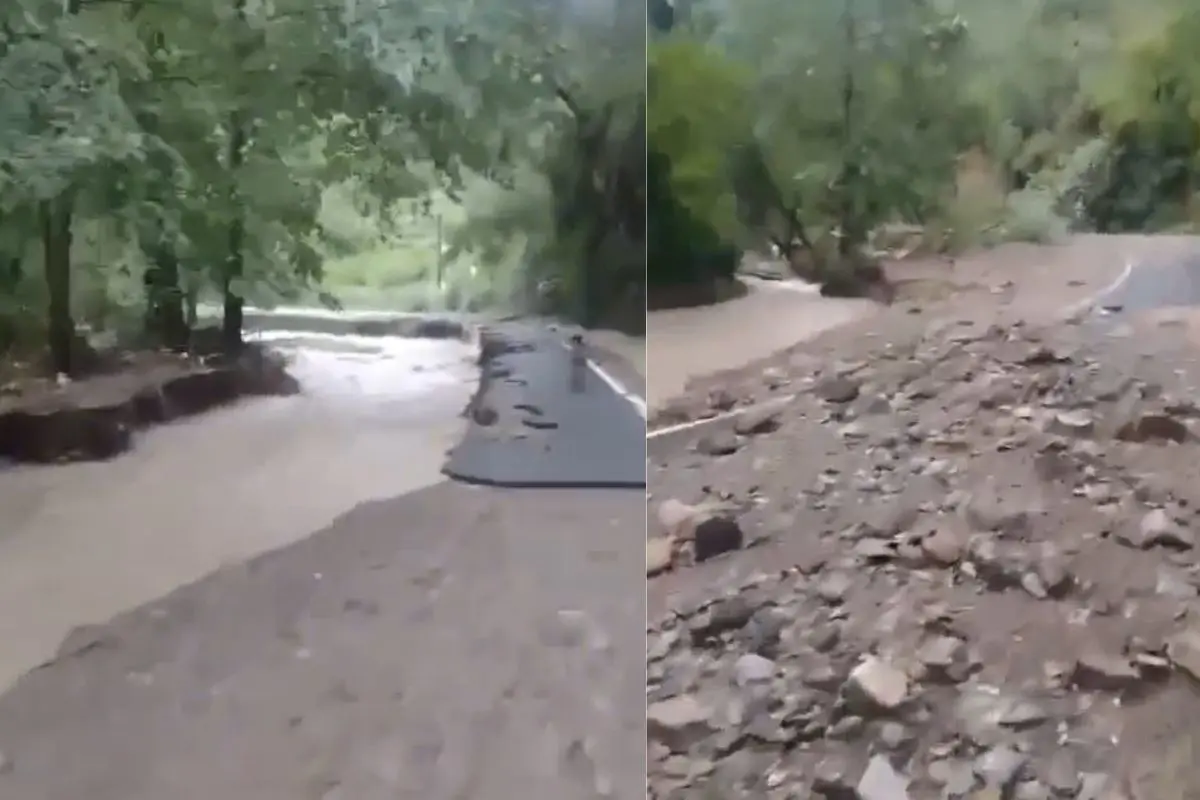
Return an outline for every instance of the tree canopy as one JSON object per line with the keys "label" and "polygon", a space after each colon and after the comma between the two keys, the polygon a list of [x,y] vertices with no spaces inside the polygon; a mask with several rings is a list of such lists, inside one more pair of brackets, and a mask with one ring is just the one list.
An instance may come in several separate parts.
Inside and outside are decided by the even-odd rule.
{"label": "tree canopy", "polygon": [[[319,299],[334,304],[327,268],[369,251],[394,252],[416,225],[450,221],[444,251],[469,255],[471,276],[486,288],[503,291],[482,301],[513,301],[537,275],[523,263],[538,255],[568,277],[589,272],[577,260],[618,234],[628,251],[642,252],[634,205],[640,195],[640,91],[629,85],[639,68],[631,50],[645,45],[629,36],[629,2],[580,9],[557,2],[362,0],[325,4],[299,0],[12,0],[0,9],[0,223],[0,349],[49,341],[54,370],[70,374],[78,323],[127,328],[168,347],[185,347],[200,302],[211,297],[221,303],[225,349],[238,349],[245,303]],[[530,186],[551,188],[530,232],[499,225],[507,199]],[[502,282],[483,245],[506,247],[518,262]],[[435,242],[420,245],[440,267],[446,259]],[[580,50],[587,37],[610,43],[606,50]],[[573,212],[549,194],[574,200]],[[639,258],[626,253],[625,274]]]}
{"label": "tree canopy", "polygon": [[[1008,239],[1048,239],[1073,230],[1157,230],[1191,224],[1200,128],[1200,70],[1187,48],[1200,28],[1200,12],[1181,0],[1017,0],[1003,5],[975,0],[836,0],[823,3],[789,3],[782,0],[680,0],[651,4],[651,18],[660,24],[650,52],[650,152],[667,166],[670,198],[715,240],[738,249],[769,243],[809,271],[826,276],[858,263],[881,233],[893,225],[920,229],[931,247],[949,248]],[[650,282],[673,280],[677,266],[651,257]],[[650,252],[668,249],[654,239],[670,232],[652,223]]]}

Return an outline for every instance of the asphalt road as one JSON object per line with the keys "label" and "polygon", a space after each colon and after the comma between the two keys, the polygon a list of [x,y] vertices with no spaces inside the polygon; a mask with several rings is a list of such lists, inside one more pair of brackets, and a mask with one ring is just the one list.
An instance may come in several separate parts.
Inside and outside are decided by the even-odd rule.
{"label": "asphalt road", "polygon": [[645,419],[636,407],[586,361],[586,349],[575,353],[558,331],[539,326],[513,324],[493,327],[491,334],[507,342],[508,350],[484,363],[475,423],[469,428],[462,442],[449,454],[444,471],[449,477],[468,483],[525,488],[640,488],[645,486]]}
{"label": "asphalt road", "polygon": [[1129,277],[1116,291],[1101,299],[1099,306],[1116,313],[1136,313],[1174,307],[1192,307],[1200,305],[1200,255],[1175,259],[1167,262],[1146,264],[1134,268]]}

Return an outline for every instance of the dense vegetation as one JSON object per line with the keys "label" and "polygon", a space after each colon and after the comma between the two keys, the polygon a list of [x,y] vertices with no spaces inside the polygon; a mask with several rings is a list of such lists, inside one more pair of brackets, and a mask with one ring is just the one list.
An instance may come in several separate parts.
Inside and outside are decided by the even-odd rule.
{"label": "dense vegetation", "polygon": [[6,0],[0,14],[0,350],[39,348],[48,341],[54,371],[70,374],[80,324],[134,335],[148,343],[183,349],[205,301],[220,306],[225,349],[239,349],[245,303],[337,301],[339,294],[379,302],[380,290],[417,284],[401,305],[519,304],[541,275],[558,274],[576,313],[595,316],[642,270],[642,149],[642,8],[637,1],[580,10],[558,2],[359,0],[327,4],[298,0]]}
{"label": "dense vegetation", "polygon": [[801,271],[829,280],[877,253],[893,230],[917,231],[928,248],[950,249],[1011,239],[1046,240],[1073,231],[1152,231],[1191,226],[1200,158],[1200,61],[1188,50],[1200,28],[1200,9],[1185,0],[835,0],[819,3],[778,0],[651,0],[650,105],[648,132],[651,168],[649,281],[662,285],[733,269],[735,249],[773,244]]}

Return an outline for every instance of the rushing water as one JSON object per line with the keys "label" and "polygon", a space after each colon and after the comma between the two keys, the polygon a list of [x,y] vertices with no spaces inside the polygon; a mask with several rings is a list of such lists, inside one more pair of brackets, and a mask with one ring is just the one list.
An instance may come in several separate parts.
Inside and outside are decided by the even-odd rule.
{"label": "rushing water", "polygon": [[304,391],[296,397],[247,399],[233,406],[143,432],[131,452],[107,463],[17,468],[0,473],[0,508],[5,509],[0,544],[0,689],[53,653],[64,635],[74,626],[101,622],[120,612],[149,601],[223,566],[304,538],[361,502],[394,496],[439,481],[443,454],[461,435],[460,413],[474,388],[473,352],[461,341],[369,337],[277,330],[253,333],[285,354]]}

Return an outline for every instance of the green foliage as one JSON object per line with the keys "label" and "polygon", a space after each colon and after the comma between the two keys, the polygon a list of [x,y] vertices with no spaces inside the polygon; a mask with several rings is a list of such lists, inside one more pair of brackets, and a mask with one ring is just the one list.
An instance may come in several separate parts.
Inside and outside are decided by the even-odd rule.
{"label": "green foliage", "polygon": [[[497,0],[452,0],[435,4],[406,0],[370,0],[324,5],[301,0],[69,0],[12,0],[0,14],[0,296],[0,332],[15,340],[37,318],[46,320],[58,370],[70,371],[65,345],[77,320],[100,324],[143,317],[147,331],[173,347],[184,343],[186,307],[214,294],[224,301],[227,345],[239,346],[242,303],[315,299],[330,300],[327,266],[335,285],[386,291],[419,282],[422,304],[494,297],[476,263],[441,263],[435,226],[447,226],[446,240],[466,223],[466,191],[514,185],[514,176],[531,171],[549,176],[546,154],[577,137],[579,110],[621,105],[638,96],[639,61],[620,54],[621,69],[570,53],[599,27],[614,45],[643,47],[644,36],[630,37],[628,1],[609,18],[532,1],[517,8]],[[631,131],[628,120],[613,114],[607,131]]]}
{"label": "green foliage", "polygon": [[736,206],[729,179],[729,152],[750,134],[749,106],[745,101],[749,81],[740,66],[700,43],[681,38],[670,38],[653,44],[650,50],[647,77],[647,150],[666,156],[671,195],[686,209],[724,235],[732,235],[736,222]]}
{"label": "green foliage", "polygon": [[[714,226],[724,242],[772,242],[789,256],[806,249],[808,259],[836,268],[848,253],[867,244],[872,230],[896,222],[921,225],[942,240],[958,245],[1012,238],[1047,241],[1073,230],[1140,230],[1176,227],[1190,218],[1200,150],[1200,68],[1190,50],[1200,31],[1200,13],[1182,0],[1017,0],[1003,5],[976,0],[839,0],[823,3],[746,0],[735,7],[716,0],[695,0],[672,5],[669,28],[651,59],[650,143],[672,167],[669,191],[677,202]],[[730,199],[736,211],[730,226]]]}

